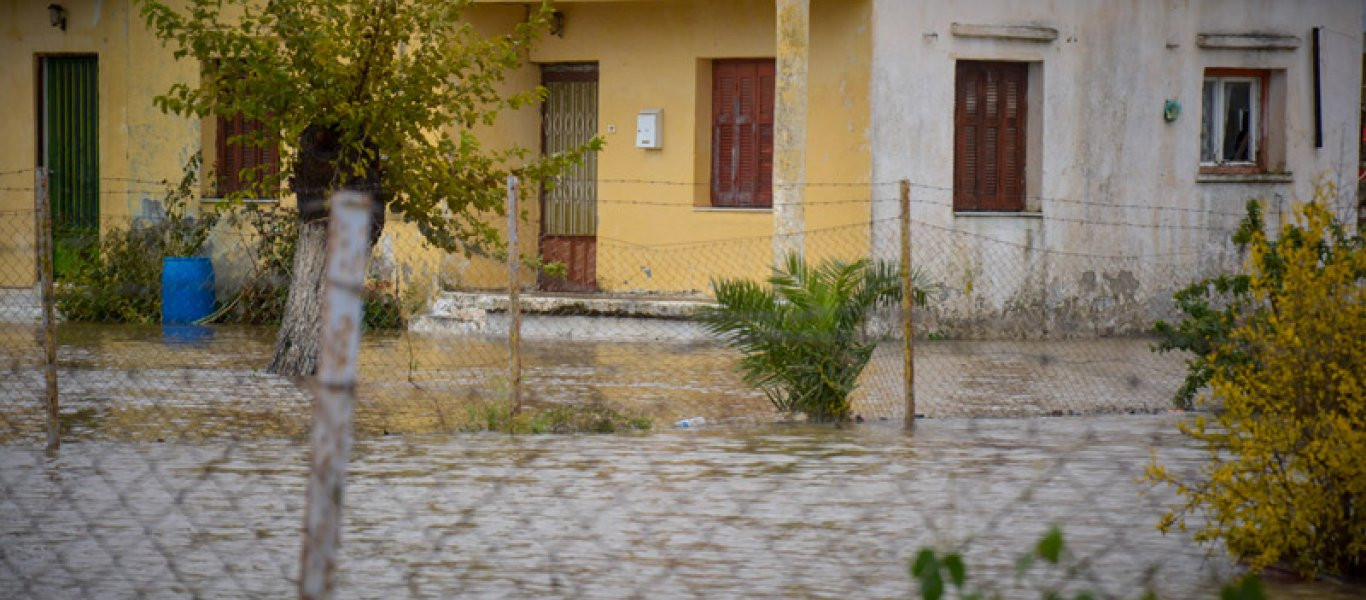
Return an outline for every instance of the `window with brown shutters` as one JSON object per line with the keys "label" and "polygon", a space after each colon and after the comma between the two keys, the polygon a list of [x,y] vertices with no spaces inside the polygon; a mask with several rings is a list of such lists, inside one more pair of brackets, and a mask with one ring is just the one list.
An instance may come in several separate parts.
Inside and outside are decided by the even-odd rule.
{"label": "window with brown shutters", "polygon": [[775,63],[773,59],[746,59],[742,60],[715,60],[712,65],[712,90],[713,94],[711,196],[713,206],[739,208],[768,207],[772,205],[773,119]]}
{"label": "window with brown shutters", "polygon": [[1025,167],[1028,64],[1021,62],[957,61],[956,68],[954,167],[954,211],[1023,211],[1025,207]]}
{"label": "window with brown shutters", "polygon": [[[217,118],[216,144],[217,162],[215,170],[217,177],[217,194],[221,197],[244,191],[250,196],[275,197],[275,191],[264,188],[263,184],[270,184],[278,179],[280,162],[278,143],[271,143],[261,147],[245,141],[238,142],[237,136],[248,135],[263,130],[263,125],[260,121],[246,118],[239,114],[231,117],[221,116]],[[243,169],[258,169],[243,174]]]}

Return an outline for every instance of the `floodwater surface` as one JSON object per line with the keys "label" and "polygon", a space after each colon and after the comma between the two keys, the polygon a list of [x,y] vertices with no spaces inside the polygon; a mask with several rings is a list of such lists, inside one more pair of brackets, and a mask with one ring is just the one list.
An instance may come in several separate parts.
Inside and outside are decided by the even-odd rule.
{"label": "floodwater surface", "polygon": [[[906,563],[924,545],[964,552],[970,581],[1015,597],[1039,597],[1038,590],[1052,584],[1133,598],[1149,587],[1168,599],[1208,596],[1237,569],[1217,551],[1196,546],[1186,535],[1158,533],[1153,525],[1173,495],[1138,481],[1153,452],[1177,472],[1189,472],[1203,457],[1175,432],[1171,416],[1106,416],[1032,419],[923,419],[910,437],[889,426],[716,428],[624,436],[507,436],[494,433],[363,438],[355,445],[345,499],[338,595],[349,598],[404,597],[844,597],[908,598],[913,590]],[[306,470],[303,443],[279,438],[202,443],[72,442],[51,459],[29,445],[0,447],[0,597],[276,597],[292,595],[298,560]],[[1017,578],[1014,564],[1053,523],[1063,528],[1072,573],[1036,568]],[[1272,588],[1273,597],[1358,598],[1362,589],[1302,584]]]}

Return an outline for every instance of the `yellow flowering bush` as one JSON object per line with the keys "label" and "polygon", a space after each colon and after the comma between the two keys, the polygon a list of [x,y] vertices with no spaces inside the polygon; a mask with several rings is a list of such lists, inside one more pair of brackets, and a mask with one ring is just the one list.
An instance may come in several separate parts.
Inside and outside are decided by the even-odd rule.
{"label": "yellow flowering bush", "polygon": [[1317,201],[1296,209],[1297,223],[1285,225],[1273,241],[1260,231],[1252,232],[1247,270],[1250,296],[1228,338],[1215,345],[1207,359],[1213,364],[1227,354],[1239,355],[1229,368],[1213,371],[1209,391],[1198,403],[1210,413],[1181,424],[1181,432],[1201,442],[1210,457],[1191,481],[1178,477],[1155,461],[1147,470],[1149,480],[1172,484],[1184,501],[1159,522],[1159,530],[1186,529],[1188,517],[1200,511],[1205,518],[1191,520],[1198,541],[1223,540],[1232,554],[1256,569],[1279,563],[1307,576],[1328,574],[1366,580],[1366,251],[1359,236],[1347,236],[1328,208]]}

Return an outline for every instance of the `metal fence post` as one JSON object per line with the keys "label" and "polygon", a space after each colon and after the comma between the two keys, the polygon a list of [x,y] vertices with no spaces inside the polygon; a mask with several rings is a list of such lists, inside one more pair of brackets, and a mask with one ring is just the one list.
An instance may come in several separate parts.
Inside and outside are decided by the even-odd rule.
{"label": "metal fence post", "polygon": [[57,377],[53,278],[53,252],[52,221],[50,208],[48,168],[39,166],[35,171],[35,206],[39,232],[36,236],[39,268],[39,280],[42,309],[42,320],[45,354],[45,376],[47,427],[47,452],[56,452],[60,446],[60,432],[58,382]]}
{"label": "metal fence post", "polygon": [[510,174],[507,179],[508,195],[507,200],[508,252],[507,256],[509,305],[509,377],[511,413],[514,417],[521,412],[521,363],[520,344],[521,314],[519,300],[519,268],[520,256],[518,248],[518,178]]}
{"label": "metal fence post", "polygon": [[900,183],[900,239],[901,243],[900,270],[900,277],[902,284],[902,317],[904,353],[904,386],[906,406],[905,426],[908,430],[914,427],[915,411],[913,332],[912,311],[914,304],[914,287],[912,281],[911,259],[909,181],[903,178]]}
{"label": "metal fence post", "polygon": [[325,294],[323,304],[320,353],[318,359],[312,440],[312,462],[307,494],[304,544],[302,549],[299,596],[309,600],[331,598],[333,594],[346,467],[351,445],[351,419],[355,401],[356,367],[361,328],[362,295],[371,217],[369,196],[355,191],[341,191],[332,196],[329,228]]}

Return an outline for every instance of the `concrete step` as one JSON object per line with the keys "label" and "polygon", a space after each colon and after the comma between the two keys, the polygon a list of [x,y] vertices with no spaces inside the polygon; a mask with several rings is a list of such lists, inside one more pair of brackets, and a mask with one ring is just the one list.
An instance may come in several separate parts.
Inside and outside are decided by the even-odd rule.
{"label": "concrete step", "polygon": [[[691,320],[700,308],[714,304],[700,299],[545,294],[527,294],[520,297],[523,338],[602,341],[695,342],[714,339],[700,325]],[[435,303],[431,312],[414,320],[410,328],[415,331],[505,337],[509,328],[508,297],[502,293],[445,292]]]}

